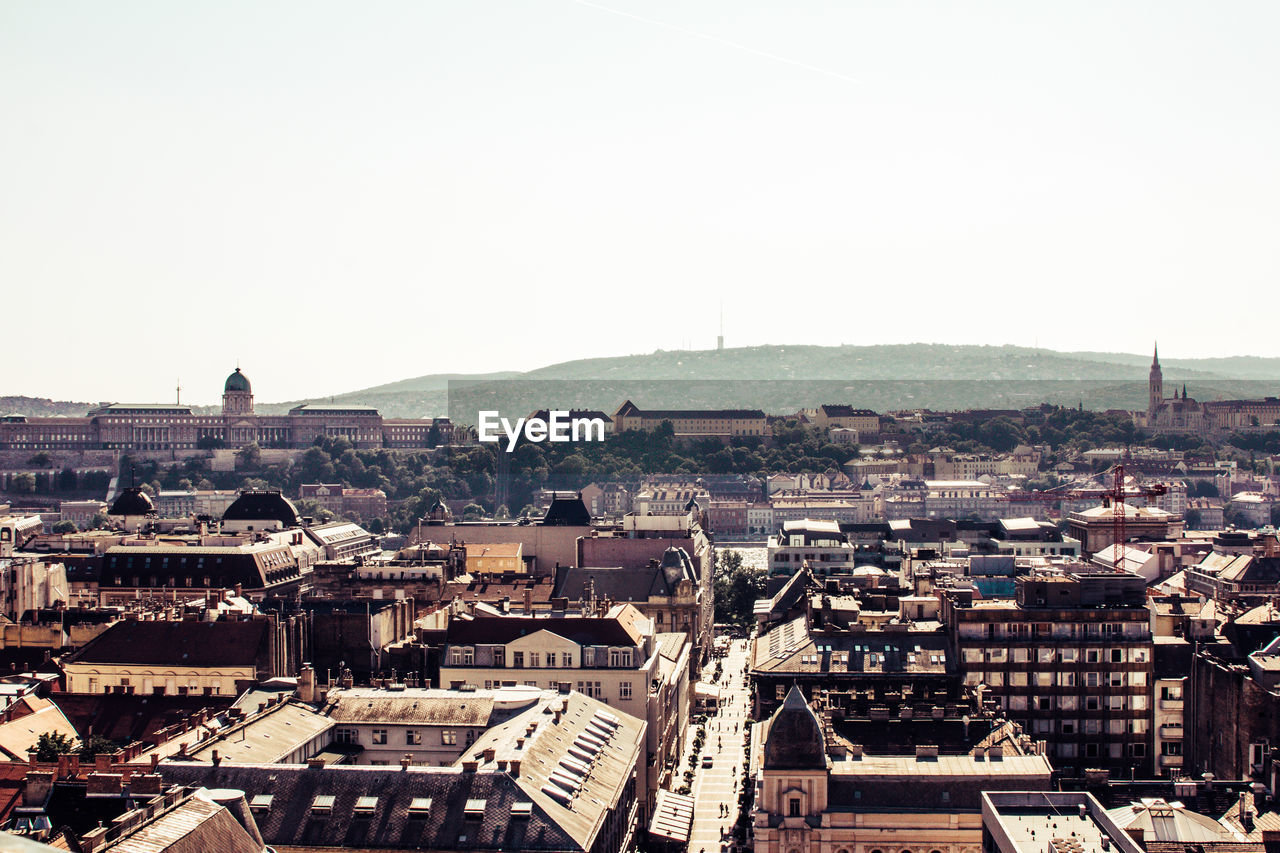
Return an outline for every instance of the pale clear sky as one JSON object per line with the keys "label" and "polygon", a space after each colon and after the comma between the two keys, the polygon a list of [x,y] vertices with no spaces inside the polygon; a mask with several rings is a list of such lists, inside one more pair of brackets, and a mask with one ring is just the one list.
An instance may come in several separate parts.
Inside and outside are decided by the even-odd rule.
{"label": "pale clear sky", "polygon": [[412,0],[408,2],[73,2],[6,0],[0,4],[0,281],[8,368],[0,392],[92,400],[168,400],[180,376],[189,402],[213,402],[238,358],[263,401],[332,393],[427,373],[532,368],[563,359],[713,346],[721,298],[729,345],[938,341],[1146,352],[1156,336],[1166,357],[1280,353],[1266,317],[1280,273],[1280,2],[910,2],[706,0]]}

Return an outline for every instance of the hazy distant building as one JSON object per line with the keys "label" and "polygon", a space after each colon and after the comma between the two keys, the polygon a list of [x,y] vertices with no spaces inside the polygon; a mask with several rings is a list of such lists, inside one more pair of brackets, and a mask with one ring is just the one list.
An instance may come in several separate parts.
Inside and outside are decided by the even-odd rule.
{"label": "hazy distant building", "polygon": [[271,448],[307,447],[317,438],[346,438],[357,448],[424,447],[450,442],[453,430],[447,419],[384,419],[374,407],[345,404],[302,404],[283,415],[262,415],[255,413],[250,381],[238,368],[225,379],[221,414],[197,414],[187,405],[102,403],[80,418],[40,418],[9,414],[0,419],[0,450],[84,450],[187,451],[221,446],[238,447],[252,443]]}
{"label": "hazy distant building", "polygon": [[660,427],[663,422],[670,422],[677,437],[709,437],[768,436],[768,424],[766,414],[759,409],[745,410],[642,410],[629,400],[622,404],[612,417],[615,431],[638,430],[652,431]]}

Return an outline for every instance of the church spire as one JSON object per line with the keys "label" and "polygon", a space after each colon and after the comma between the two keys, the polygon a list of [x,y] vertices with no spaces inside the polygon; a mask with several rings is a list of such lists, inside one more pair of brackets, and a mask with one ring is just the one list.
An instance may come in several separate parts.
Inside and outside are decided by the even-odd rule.
{"label": "church spire", "polygon": [[1149,373],[1149,389],[1148,412],[1149,422],[1154,420],[1158,411],[1164,402],[1162,371],[1158,359],[1158,343],[1153,352],[1153,361]]}

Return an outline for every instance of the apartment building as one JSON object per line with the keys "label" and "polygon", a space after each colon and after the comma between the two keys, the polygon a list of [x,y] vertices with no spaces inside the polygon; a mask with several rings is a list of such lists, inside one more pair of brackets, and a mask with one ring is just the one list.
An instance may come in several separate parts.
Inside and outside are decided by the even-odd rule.
{"label": "apartment building", "polygon": [[1120,776],[1151,772],[1153,645],[1143,579],[1124,572],[1093,573],[1082,565],[1079,572],[1041,571],[1015,579],[1016,599],[975,600],[972,590],[947,590],[943,592],[942,619],[947,627],[953,655],[964,674],[966,684],[981,689],[1034,738],[1047,740],[1054,767],[1072,776],[1087,768],[1103,767]]}
{"label": "apartment building", "polygon": [[441,686],[455,688],[471,686],[489,689],[519,685],[557,689],[565,682],[584,695],[648,722],[648,784],[647,809],[656,797],[656,790],[668,782],[681,753],[691,700],[689,680],[691,645],[684,633],[655,633],[652,622],[632,604],[619,604],[589,613],[555,611],[537,616],[492,614],[477,607],[474,612],[457,614],[449,621],[439,678]]}
{"label": "apartment building", "polygon": [[769,538],[767,549],[768,560],[769,594],[774,592],[803,566],[807,565],[815,576],[848,575],[852,573],[858,551],[848,540],[837,521],[803,519],[783,523],[777,534]]}

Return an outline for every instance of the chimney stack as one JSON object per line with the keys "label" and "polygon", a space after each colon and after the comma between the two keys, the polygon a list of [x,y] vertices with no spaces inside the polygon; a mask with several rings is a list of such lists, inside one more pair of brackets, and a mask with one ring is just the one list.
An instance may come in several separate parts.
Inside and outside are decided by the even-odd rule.
{"label": "chimney stack", "polygon": [[304,663],[299,672],[297,687],[297,694],[300,701],[309,704],[315,702],[315,672],[310,663]]}

